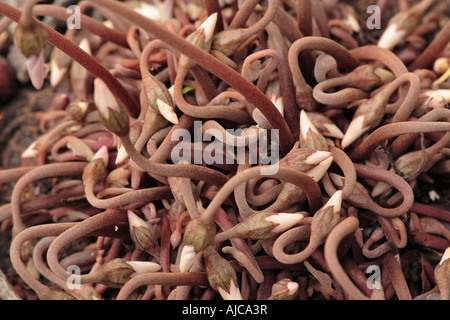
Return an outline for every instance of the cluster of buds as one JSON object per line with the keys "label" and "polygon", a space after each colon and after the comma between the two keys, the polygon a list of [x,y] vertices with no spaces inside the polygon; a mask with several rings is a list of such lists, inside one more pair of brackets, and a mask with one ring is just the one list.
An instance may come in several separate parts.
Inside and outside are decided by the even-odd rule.
{"label": "cluster of buds", "polygon": [[129,224],[130,235],[132,240],[135,244],[138,249],[148,253],[154,257],[159,260],[160,248],[158,240],[159,236],[157,231],[154,226],[153,226],[138,216],[132,211],[128,209],[127,213]]}
{"label": "cluster of buds", "polygon": [[219,293],[224,300],[243,300],[238,286],[237,276],[235,271],[229,261],[224,258],[215,250],[210,246],[204,250],[204,259],[209,283],[212,288]]}
{"label": "cluster of buds", "polygon": [[106,128],[119,136],[123,136],[128,134],[129,130],[129,116],[125,108],[115,97],[109,89],[104,81],[97,77],[94,81],[94,102],[99,112],[99,116],[101,121]]}

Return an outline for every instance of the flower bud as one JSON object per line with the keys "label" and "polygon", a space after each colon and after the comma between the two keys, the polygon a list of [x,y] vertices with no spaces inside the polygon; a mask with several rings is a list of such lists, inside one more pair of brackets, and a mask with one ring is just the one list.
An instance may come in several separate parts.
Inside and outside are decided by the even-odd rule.
{"label": "flower bud", "polygon": [[272,289],[271,299],[276,300],[290,300],[294,299],[298,292],[299,286],[299,284],[287,278],[285,278],[273,284]]}
{"label": "flower bud", "polygon": [[132,274],[132,277],[138,274],[157,272],[161,270],[161,266],[158,264],[153,262],[145,261],[127,261],[127,264],[131,266],[134,270],[136,274]]}
{"label": "flower bud", "polygon": [[365,91],[370,91],[376,87],[387,81],[392,80],[394,76],[392,72],[386,70],[375,66],[370,64],[365,64],[355,68],[353,71],[346,75],[346,77],[349,81],[347,85],[358,88]]}
{"label": "flower bud", "polygon": [[315,150],[324,151],[328,151],[329,149],[327,142],[325,138],[312,123],[307,114],[304,110],[301,110],[300,117],[300,147]]}
{"label": "flower bud", "polygon": [[149,108],[152,110],[158,111],[165,119],[174,124],[178,124],[179,122],[178,118],[175,112],[172,96],[167,88],[163,83],[152,77],[147,76],[143,78],[143,87]]}
{"label": "flower bud", "polygon": [[128,216],[130,235],[137,248],[148,253],[158,259],[159,259],[160,249],[157,232],[155,231],[154,227],[139,217],[134,213],[130,210],[127,211]]}
{"label": "flower bud", "polygon": [[288,153],[283,159],[281,159],[279,164],[298,170],[302,172],[306,172],[312,169],[323,161],[333,156],[329,151],[317,151],[309,149],[303,148],[295,148]]}
{"label": "flower bud", "polygon": [[100,275],[102,285],[103,284],[110,287],[120,287],[124,285],[127,281],[131,279],[131,275],[135,272],[134,268],[123,259],[119,258],[111,260],[105,264],[100,267],[97,271]]}
{"label": "flower bud", "polygon": [[427,162],[424,158],[424,153],[420,150],[416,150],[418,151],[413,151],[405,154],[399,157],[394,163],[395,168],[400,174],[403,178],[408,179],[413,177],[420,173],[421,167]]}
{"label": "flower bud", "polygon": [[321,134],[327,137],[336,138],[342,139],[344,135],[337,125],[333,123],[330,119],[323,114],[318,112],[306,112],[308,116],[308,117],[314,126],[318,129]]}
{"label": "flower bud", "polygon": [[434,272],[436,283],[440,291],[442,300],[448,300],[450,297],[450,246],[445,251],[439,263],[436,267]]}
{"label": "flower bud", "polygon": [[450,67],[450,57],[440,57],[436,59],[433,64],[433,71],[438,74],[442,74],[446,72]]}
{"label": "flower bud", "polygon": [[396,14],[389,20],[388,25],[386,31],[382,35],[378,43],[378,46],[386,48],[390,50],[394,48],[398,44],[402,42],[407,36],[411,34],[419,22],[420,18],[429,7],[433,4],[434,0],[423,0],[406,10],[402,11]]}
{"label": "flower bud", "polygon": [[93,159],[87,164],[83,171],[82,178],[83,182],[85,183],[92,180],[94,184],[98,184],[103,182],[107,175],[107,171],[106,166],[103,159],[94,156]]}
{"label": "flower bud", "polygon": [[70,118],[76,121],[81,122],[84,118],[87,112],[89,106],[88,102],[76,99],[76,100],[71,101],[66,108],[66,112]]}
{"label": "flower bud", "polygon": [[110,131],[120,136],[128,135],[129,127],[129,118],[128,114],[126,110],[116,99],[112,93],[106,85],[99,77],[94,80],[94,101],[99,111],[100,119],[105,127]]}
{"label": "flower bud", "polygon": [[232,228],[233,237],[250,239],[254,240],[270,238],[296,225],[304,216],[298,213],[258,213],[260,212],[251,215],[241,222],[236,225]]}
{"label": "flower bud", "polygon": [[392,50],[395,46],[404,41],[407,36],[412,33],[413,30],[417,24],[419,19],[419,15],[415,12],[411,12],[410,10],[400,12],[392,17],[389,21],[386,29],[380,38],[377,45],[380,47]]}
{"label": "flower bud", "polygon": [[184,235],[184,241],[185,245],[193,245],[194,251],[197,253],[204,249],[213,242],[216,234],[216,226],[214,222],[204,221],[200,216],[191,220],[186,227]]}
{"label": "flower bud", "polygon": [[342,141],[341,145],[343,149],[347,147],[352,143],[359,137],[366,132],[376,127],[380,123],[384,116],[386,107],[389,97],[382,91],[363,103],[357,108]]}
{"label": "flower bud", "polygon": [[205,51],[209,52],[212,43],[213,35],[216,26],[217,18],[217,13],[214,13],[207,18],[197,29],[185,39],[190,42]]}
{"label": "flower bud", "polygon": [[206,269],[210,286],[221,295],[224,300],[242,300],[242,298],[238,285],[236,272],[229,262],[219,254],[216,250],[209,246],[204,251],[204,257]]}
{"label": "flower bud", "polygon": [[33,20],[30,25],[25,25],[19,21],[15,30],[14,31],[14,36],[17,46],[23,55],[27,58],[31,56],[39,56],[43,51],[47,37],[47,32],[37,23]]}
{"label": "flower bud", "polygon": [[340,220],[340,212],[342,200],[342,191],[338,189],[333,195],[327,202],[324,206],[315,213],[312,219],[311,228],[311,235],[317,238],[317,243],[323,243],[331,230]]}
{"label": "flower bud", "polygon": [[31,55],[27,57],[26,58],[26,64],[29,75],[33,86],[38,90],[41,88],[44,82],[45,74],[45,64],[43,51],[42,51],[37,55]]}
{"label": "flower bud", "polygon": [[231,56],[235,51],[241,44],[245,39],[243,29],[240,28],[236,29],[231,29],[222,31],[216,34],[213,39],[212,45],[212,49],[222,52],[225,56]]}

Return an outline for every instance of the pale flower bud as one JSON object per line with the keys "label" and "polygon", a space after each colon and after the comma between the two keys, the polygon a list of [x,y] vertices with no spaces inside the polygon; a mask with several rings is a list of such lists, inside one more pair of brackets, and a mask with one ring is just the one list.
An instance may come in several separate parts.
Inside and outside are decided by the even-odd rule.
{"label": "pale flower bud", "polygon": [[100,119],[107,129],[112,132],[120,136],[128,134],[129,128],[129,117],[127,112],[123,106],[117,101],[115,97],[106,85],[99,77],[94,80],[94,101],[99,111]]}
{"label": "pale flower bud", "polygon": [[299,284],[287,278],[283,278],[285,279],[280,280],[273,284],[272,289],[271,299],[276,300],[290,300],[294,299],[298,292],[299,286]]}
{"label": "pale flower bud", "polygon": [[311,225],[311,234],[317,238],[318,242],[323,243],[331,230],[340,220],[340,212],[342,200],[342,191],[338,189],[333,195],[321,209],[320,209],[314,214]]}
{"label": "pale flower bud", "polygon": [[304,216],[298,213],[269,213],[256,213],[251,215],[241,222],[236,225],[232,228],[233,237],[258,240],[256,239],[268,239],[296,225]]}
{"label": "pale flower bud", "polygon": [[160,247],[158,241],[158,236],[153,226],[148,223],[139,217],[133,212],[130,210],[127,211],[131,239],[132,239],[138,249],[142,250],[159,259]]}
{"label": "pale flower bud", "polygon": [[224,300],[242,300],[242,297],[239,288],[237,284],[237,277],[236,273],[234,269],[228,261],[220,255],[217,251],[210,247],[207,247],[204,251],[204,256],[207,274],[208,274],[208,280],[211,287],[221,295]]}

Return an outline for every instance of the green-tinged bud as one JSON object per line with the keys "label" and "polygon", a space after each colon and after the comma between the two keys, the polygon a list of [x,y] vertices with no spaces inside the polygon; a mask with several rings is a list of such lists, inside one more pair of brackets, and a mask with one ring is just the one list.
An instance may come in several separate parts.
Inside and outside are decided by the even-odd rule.
{"label": "green-tinged bud", "polygon": [[172,96],[168,89],[163,83],[152,77],[145,76],[143,79],[143,87],[149,108],[160,113],[165,119],[174,124],[178,124],[179,122],[177,115],[176,115],[173,101]]}
{"label": "green-tinged bud", "polygon": [[158,259],[160,254],[160,248],[158,240],[158,235],[154,227],[139,217],[134,213],[130,210],[127,211],[128,216],[130,235],[137,248],[148,253]]}
{"label": "green-tinged bud", "polygon": [[227,56],[231,56],[242,43],[245,39],[245,34],[242,28],[232,29],[222,31],[216,34],[213,39],[212,45],[212,49],[221,52]]}
{"label": "green-tinged bud", "polygon": [[124,187],[128,185],[129,185],[129,181],[131,174],[131,166],[128,164],[117,167],[117,168],[110,171],[110,172],[105,179],[105,181],[108,186],[115,187]]}
{"label": "green-tinged bud", "polygon": [[125,259],[117,258],[112,260],[111,260],[97,269],[97,271],[100,275],[101,279],[101,283],[107,286],[112,287],[122,287],[126,282],[130,280],[132,275],[135,271],[131,265],[127,263]]}
{"label": "green-tinged bud", "polygon": [[207,275],[210,286],[221,295],[224,300],[242,300],[242,298],[238,285],[236,272],[229,262],[224,258],[215,250],[209,246],[204,251],[204,257]]}
{"label": "green-tinged bud", "polygon": [[37,23],[33,20],[29,26],[23,24],[19,22],[14,32],[14,36],[17,46],[25,57],[27,58],[31,56],[39,56],[43,51],[47,37],[47,32]]}
{"label": "green-tinged bud", "polygon": [[311,169],[305,172],[306,174],[312,178],[317,182],[321,180],[323,176],[327,171],[333,162],[334,158],[331,156],[324,160],[319,163],[318,165]]}
{"label": "green-tinged bud", "polygon": [[76,99],[76,100],[71,101],[66,108],[66,112],[70,118],[74,120],[79,122],[83,121],[84,118],[87,112],[89,106],[88,102]]}
{"label": "green-tinged bud", "polygon": [[357,67],[350,73],[345,76],[349,81],[348,85],[354,87],[361,89],[365,91],[370,91],[384,82],[392,80],[394,77],[393,73],[389,71],[375,66],[370,64],[366,64]]}
{"label": "green-tinged bud", "polygon": [[440,291],[442,300],[446,300],[450,299],[450,246],[445,251],[439,263],[436,267],[434,272],[436,283]]}
{"label": "green-tinged bud", "polygon": [[342,141],[341,145],[343,149],[347,147],[363,134],[376,127],[382,120],[385,114],[386,106],[388,102],[389,97],[382,91],[363,103],[357,108]]}
{"label": "green-tinged bud", "polygon": [[211,48],[213,37],[214,31],[216,26],[217,18],[217,13],[214,13],[207,18],[197,29],[186,38],[186,40],[203,50],[209,52]]}
{"label": "green-tinged bud", "polygon": [[[361,203],[361,199],[366,199],[370,196],[367,190],[361,183],[355,181],[355,185],[352,194],[346,199],[345,200],[351,204],[357,205],[359,206],[363,206]],[[345,184],[345,177],[339,175],[334,173],[330,173],[330,178],[333,183],[339,188],[343,188]],[[371,208],[367,208],[365,209],[369,209]]]}
{"label": "green-tinged bud", "polygon": [[377,45],[380,47],[385,48],[391,50],[397,45],[404,41],[406,37],[411,33],[417,24],[419,20],[419,15],[416,13],[412,13],[408,10],[409,11],[403,11],[393,16],[389,22],[386,29],[380,38]]}
{"label": "green-tinged bud", "polygon": [[307,114],[304,110],[301,110],[300,117],[300,147],[303,148],[322,151],[328,151],[329,149],[327,142],[325,138],[314,125],[309,118]]}
{"label": "green-tinged bud", "polygon": [[250,239],[254,240],[270,238],[296,225],[304,216],[298,213],[270,213],[266,212],[262,213],[259,212],[251,215],[241,222],[235,225],[231,230],[233,237]]}
{"label": "green-tinged bud", "polygon": [[420,150],[416,150],[418,151],[413,151],[405,154],[399,157],[394,163],[395,168],[400,174],[403,178],[408,179],[415,177],[419,174],[423,166],[428,161],[423,157],[427,157],[427,153]]}
{"label": "green-tinged bud", "polygon": [[378,43],[378,46],[391,50],[398,44],[402,42],[407,36],[411,34],[419,22],[420,18],[428,8],[435,0],[422,0],[422,1],[413,6],[407,10],[400,12],[396,14],[389,20],[387,28],[381,37]]}
{"label": "green-tinged bud", "polygon": [[413,116],[418,117],[420,117],[429,112],[436,109],[443,108],[447,108],[447,103],[445,97],[439,95],[435,95],[426,99],[426,100],[421,103],[420,102],[423,99],[419,99],[419,100],[420,105],[414,109],[413,114]]}
{"label": "green-tinged bud", "polygon": [[296,282],[292,281],[287,278],[285,278],[273,284],[272,289],[271,299],[276,300],[293,300],[296,296],[298,292],[299,286],[300,285]]}
{"label": "green-tinged bud", "polygon": [[308,116],[308,117],[312,123],[319,131],[323,136],[333,138],[337,138],[342,139],[344,135],[337,125],[332,122],[328,117],[321,113],[317,112],[306,112]]}
{"label": "green-tinged bud", "polygon": [[193,248],[196,254],[197,253],[203,250],[213,242],[216,234],[216,226],[214,222],[204,221],[200,216],[191,220],[186,227],[184,235],[184,241],[185,245],[193,245]]}
{"label": "green-tinged bud", "polygon": [[110,131],[120,136],[128,135],[129,129],[129,116],[126,110],[116,99],[112,93],[106,85],[99,77],[94,80],[94,101],[98,109],[100,119],[105,127]]}
{"label": "green-tinged bud", "polygon": [[295,148],[290,151],[284,158],[280,160],[279,164],[298,170],[302,172],[306,172],[312,169],[325,160],[333,156],[329,151],[318,151],[310,149],[302,148]]}
{"label": "green-tinged bud", "polygon": [[317,211],[314,215],[312,219],[311,228],[311,235],[317,238],[317,243],[323,243],[331,230],[340,220],[340,212],[342,200],[342,191],[338,189],[322,208]]}
{"label": "green-tinged bud", "polygon": [[87,180],[88,181],[93,180],[94,184],[98,184],[103,182],[107,175],[107,160],[109,157],[105,154],[105,150],[102,146],[93,157],[91,161],[87,164],[83,171],[82,179],[85,184]]}

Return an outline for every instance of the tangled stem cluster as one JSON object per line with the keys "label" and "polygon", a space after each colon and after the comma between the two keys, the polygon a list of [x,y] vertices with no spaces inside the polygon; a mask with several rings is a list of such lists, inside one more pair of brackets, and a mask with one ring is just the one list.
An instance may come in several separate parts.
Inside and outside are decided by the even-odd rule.
{"label": "tangled stem cluster", "polygon": [[[16,22],[15,42],[25,57],[33,85],[39,89],[48,79],[55,92],[53,104],[40,119],[41,135],[24,151],[22,167],[0,169],[0,184],[13,186],[9,201],[0,207],[1,232],[11,235],[10,259],[15,270],[40,299],[289,299],[294,300],[317,299],[449,299],[450,208],[428,204],[417,198],[422,183],[448,183],[450,168],[450,83],[450,21],[427,0],[409,8],[402,2],[383,33],[368,29],[364,17],[344,2],[307,0],[187,1],[170,0],[132,2],[107,0],[79,1],[80,29],[67,28],[64,35],[44,24],[39,18],[48,15],[65,22],[72,14],[63,7],[27,0],[21,9],[0,2],[1,28]],[[202,133],[209,131],[226,138],[221,149],[215,149],[214,163],[173,162],[173,155],[180,142],[177,132],[192,132],[199,121]],[[226,162],[227,152],[238,158],[236,145],[245,146],[244,159],[249,160],[252,153],[251,134],[269,130],[278,133],[276,172],[264,173],[268,163]],[[208,142],[185,142],[194,157],[209,150]],[[53,44],[49,72],[45,74],[43,50],[45,42]],[[45,179],[50,187],[30,197],[27,189]],[[230,135],[230,130],[242,129],[243,135]],[[258,146],[268,142],[257,134]],[[380,269],[378,278],[368,272]]]}

